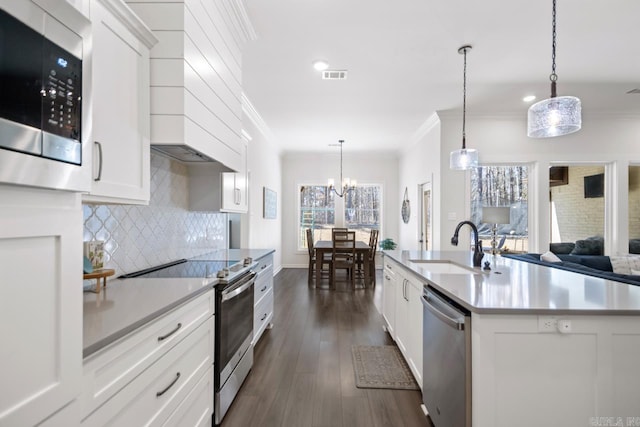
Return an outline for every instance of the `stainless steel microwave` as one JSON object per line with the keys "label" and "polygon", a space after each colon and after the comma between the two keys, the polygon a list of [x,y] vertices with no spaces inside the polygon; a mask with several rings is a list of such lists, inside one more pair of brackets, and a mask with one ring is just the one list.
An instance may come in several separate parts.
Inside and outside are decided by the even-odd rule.
{"label": "stainless steel microwave", "polygon": [[4,183],[70,190],[84,190],[86,185],[78,181],[84,175],[81,171],[83,164],[82,139],[82,60],[4,10],[0,10],[0,183]]}

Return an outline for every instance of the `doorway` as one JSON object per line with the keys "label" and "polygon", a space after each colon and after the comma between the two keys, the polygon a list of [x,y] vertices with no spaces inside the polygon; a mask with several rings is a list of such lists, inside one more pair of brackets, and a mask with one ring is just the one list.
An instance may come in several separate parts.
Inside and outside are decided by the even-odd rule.
{"label": "doorway", "polygon": [[419,241],[421,250],[433,250],[433,234],[432,225],[433,221],[432,216],[432,196],[433,198],[432,189],[432,182],[428,182],[420,185],[422,198],[421,209],[420,232],[420,237]]}

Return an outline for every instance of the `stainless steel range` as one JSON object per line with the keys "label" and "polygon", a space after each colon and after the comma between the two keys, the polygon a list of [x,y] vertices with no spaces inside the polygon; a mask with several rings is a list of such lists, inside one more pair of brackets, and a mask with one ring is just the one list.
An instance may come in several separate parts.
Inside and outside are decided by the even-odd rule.
{"label": "stainless steel range", "polygon": [[246,258],[242,261],[214,261],[199,259],[181,260],[133,273],[119,276],[123,278],[137,277],[150,278],[218,277],[219,281],[215,288],[216,297],[215,318],[214,383],[215,388],[214,421],[216,425],[220,424],[253,364],[253,348],[251,344],[253,333],[254,284],[257,274],[252,270],[257,264],[250,258]]}

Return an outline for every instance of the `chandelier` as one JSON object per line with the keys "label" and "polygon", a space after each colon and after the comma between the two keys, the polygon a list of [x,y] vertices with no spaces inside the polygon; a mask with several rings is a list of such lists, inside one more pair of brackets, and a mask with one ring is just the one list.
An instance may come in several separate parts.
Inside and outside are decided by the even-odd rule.
{"label": "chandelier", "polygon": [[551,97],[534,104],[528,109],[528,126],[527,133],[528,137],[541,138],[554,137],[569,134],[577,131],[581,129],[581,102],[579,98],[571,96],[557,96],[556,88],[556,84],[558,77],[556,73],[556,0],[553,0],[552,19],[552,73],[550,74],[551,88]]}
{"label": "chandelier", "polygon": [[466,148],[466,132],[465,128],[466,120],[466,88],[467,52],[473,48],[469,45],[464,45],[458,49],[458,53],[463,54],[464,56],[463,85],[463,109],[462,132],[462,149],[453,151],[450,154],[450,169],[455,170],[466,170],[474,168],[478,166],[478,150]]}
{"label": "chandelier", "polygon": [[337,196],[342,198],[347,193],[356,189],[357,184],[356,180],[350,180],[348,177],[343,179],[343,163],[342,148],[345,140],[339,140],[340,152],[340,173],[341,191],[336,190],[335,183],[334,179],[329,179],[328,182],[329,191],[334,192]]}

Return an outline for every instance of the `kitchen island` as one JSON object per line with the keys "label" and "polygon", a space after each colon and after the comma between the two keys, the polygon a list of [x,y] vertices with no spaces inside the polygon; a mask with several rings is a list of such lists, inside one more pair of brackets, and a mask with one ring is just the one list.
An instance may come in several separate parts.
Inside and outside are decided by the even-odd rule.
{"label": "kitchen island", "polygon": [[[426,390],[432,383],[421,367],[424,348],[434,345],[420,318],[422,308],[419,299],[425,288],[467,311],[470,318],[470,399],[471,403],[470,420],[474,427],[517,426],[591,426],[608,417],[622,420],[620,425],[638,421],[640,416],[640,371],[637,367],[640,349],[640,287],[490,255],[482,261],[489,261],[491,270],[472,267],[472,252],[385,251],[383,313],[387,328],[398,344],[416,377]],[[450,366],[436,366],[436,370],[443,372],[450,370]]]}

